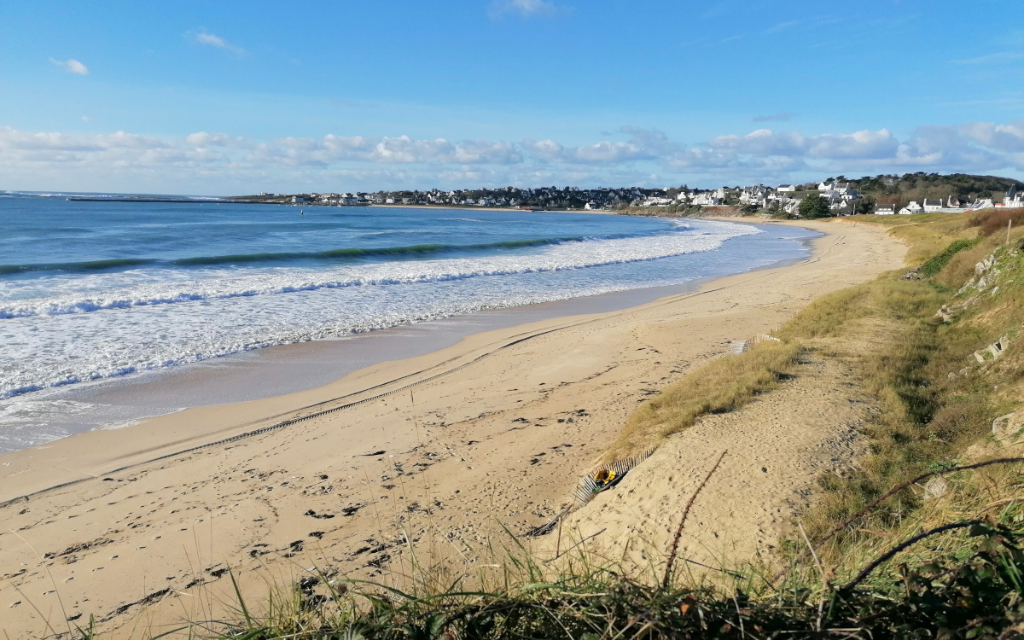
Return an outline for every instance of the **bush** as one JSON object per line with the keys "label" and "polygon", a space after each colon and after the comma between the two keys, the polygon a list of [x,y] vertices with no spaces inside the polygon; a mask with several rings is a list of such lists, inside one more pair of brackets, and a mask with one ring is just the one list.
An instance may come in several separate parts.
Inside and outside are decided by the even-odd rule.
{"label": "bush", "polygon": [[980,227],[980,234],[986,237],[1007,228],[1008,223],[1012,221],[1012,227],[1020,227],[1024,222],[1024,209],[989,209],[977,213],[968,223],[969,226],[976,227]]}

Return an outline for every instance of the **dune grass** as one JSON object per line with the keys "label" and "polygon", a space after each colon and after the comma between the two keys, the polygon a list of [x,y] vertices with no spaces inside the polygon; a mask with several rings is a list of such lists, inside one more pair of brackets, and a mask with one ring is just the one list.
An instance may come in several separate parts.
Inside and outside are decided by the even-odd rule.
{"label": "dune grass", "polygon": [[[870,451],[858,462],[859,472],[846,478],[832,472],[821,479],[821,494],[818,506],[805,515],[802,522],[813,540],[894,486],[927,470],[1005,451],[992,443],[989,435],[993,418],[1019,408],[1024,392],[1024,350],[1012,343],[998,362],[979,364],[973,354],[1004,335],[1017,333],[1024,318],[1024,260],[1014,244],[1004,247],[995,237],[953,241],[929,270],[919,269],[925,280],[898,280],[895,273],[814,302],[780,331],[779,336],[803,339],[811,347],[827,348],[855,363],[863,389],[876,399],[877,410],[863,427]],[[1024,498],[1022,486],[1003,474],[1001,485],[989,474],[980,479],[972,475],[956,481],[954,496],[945,503],[925,500],[922,487],[909,487],[838,536],[820,555],[838,567],[851,566],[852,560],[887,542],[948,518],[952,511],[962,516],[992,517],[991,504],[1015,505]],[[975,275],[974,264],[988,255],[994,255],[1001,289],[959,290]],[[934,314],[943,304],[958,310],[950,323],[944,322]],[[978,497],[985,486],[988,500]]]}
{"label": "dune grass", "polygon": [[785,342],[765,341],[742,353],[718,358],[671,385],[646,402],[632,414],[618,437],[607,449],[604,458],[609,461],[656,447],[667,437],[693,424],[702,415],[732,411],[747,403],[757,395],[771,390],[790,373],[800,354],[801,348],[798,342]]}
{"label": "dune grass", "polygon": [[[847,361],[876,406],[862,429],[868,452],[857,461],[857,473],[829,473],[822,476],[816,505],[801,518],[809,538],[815,541],[888,490],[928,470],[999,454],[989,438],[992,418],[1019,409],[1024,393],[1024,349],[1012,342],[998,363],[979,365],[973,355],[1004,335],[1016,339],[1024,330],[1024,231],[1014,230],[1008,245],[1004,234],[981,235],[978,231],[993,225],[966,214],[875,218],[871,223],[887,225],[909,244],[910,256],[916,256],[917,276],[905,278],[906,270],[885,274],[873,281],[818,298],[775,333],[782,341],[768,350],[719,359],[684,378],[636,410],[611,450],[616,454],[654,443],[694,422],[702,414],[734,409],[775,385],[780,373],[788,372],[801,348]],[[818,553],[833,575],[847,575],[877,549],[951,518],[998,518],[1007,504],[1014,508],[1024,500],[1024,485],[1008,470],[991,470],[983,474],[965,474],[949,480],[947,502],[926,501],[922,487],[908,487],[857,521]],[[1001,286],[980,292],[963,285],[976,280],[975,264],[991,255],[997,260],[992,274]],[[945,542],[953,548],[969,539],[963,531],[949,533]],[[947,305],[955,310],[953,322],[945,323],[935,313]],[[793,539],[785,544],[791,554],[802,552],[805,542]]]}
{"label": "dune grass", "polygon": [[964,212],[956,214],[938,213],[903,216],[898,215],[888,216],[863,215],[846,218],[851,222],[877,225],[887,228],[893,236],[905,242],[908,248],[906,259],[909,264],[918,265],[940,252],[954,240],[963,239],[972,239],[977,237],[977,230],[969,228],[968,224],[977,214]]}

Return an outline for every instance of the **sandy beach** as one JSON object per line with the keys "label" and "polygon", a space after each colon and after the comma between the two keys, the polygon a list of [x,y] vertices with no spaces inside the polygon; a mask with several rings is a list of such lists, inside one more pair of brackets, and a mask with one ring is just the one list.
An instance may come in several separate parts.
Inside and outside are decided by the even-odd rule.
{"label": "sandy beach", "polygon": [[[717,279],[696,291],[609,313],[557,318],[473,335],[448,348],[417,357],[370,366],[318,389],[243,403],[191,409],[116,431],[94,431],[0,457],[0,576],[0,621],[10,638],[46,637],[95,616],[110,638],[136,638],[177,628],[184,619],[224,619],[234,601],[226,570],[232,569],[250,606],[259,610],[270,583],[284,587],[314,567],[340,574],[389,582],[410,571],[410,546],[424,565],[436,559],[456,560],[468,574],[486,569],[504,527],[518,534],[547,520],[567,503],[575,484],[641,401],[708,360],[732,351],[733,343],[776,328],[814,298],[903,266],[904,246],[877,227],[834,221],[799,224],[826,234],[814,241],[813,257],[798,264]],[[703,526],[687,544],[691,554],[710,557],[724,549],[746,555],[769,551],[793,507],[791,495],[811,483],[817,470],[836,455],[830,447],[857,418],[855,403],[832,394],[845,373],[812,362],[798,382],[734,415],[715,416],[669,442],[615,489],[572,517],[571,528],[587,536],[603,529],[605,550],[635,534],[658,546],[677,505],[725,446],[731,451],[720,484],[707,487],[705,501],[733,505],[724,521],[697,514]],[[266,431],[261,430],[306,416],[313,417]],[[762,461],[769,448],[773,463]]]}

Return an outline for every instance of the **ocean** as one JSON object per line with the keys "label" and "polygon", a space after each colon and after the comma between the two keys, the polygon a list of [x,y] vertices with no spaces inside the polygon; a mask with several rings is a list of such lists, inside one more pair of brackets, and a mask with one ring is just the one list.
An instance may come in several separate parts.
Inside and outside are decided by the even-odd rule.
{"label": "ocean", "polygon": [[214,201],[179,203],[68,200],[69,194],[12,194],[0,194],[0,452],[15,450],[124,419],[124,415],[76,401],[71,390],[145,377],[284,344],[344,339],[377,330],[498,309],[677,284],[745,271],[808,255],[805,240],[818,234],[798,229],[710,221],[546,212],[229,204]]}

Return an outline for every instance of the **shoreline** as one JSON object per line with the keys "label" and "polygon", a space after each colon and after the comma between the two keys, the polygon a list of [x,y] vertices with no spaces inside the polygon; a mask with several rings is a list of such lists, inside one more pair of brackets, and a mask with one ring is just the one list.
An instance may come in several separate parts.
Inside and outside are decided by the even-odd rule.
{"label": "shoreline", "polygon": [[[447,317],[399,325],[332,338],[266,346],[191,363],[45,389],[30,395],[13,397],[11,402],[44,407],[69,403],[74,409],[66,413],[39,413],[37,417],[24,417],[0,448],[0,456],[48,444],[92,431],[129,429],[151,419],[194,408],[265,399],[326,386],[355,371],[386,361],[419,356],[453,345],[469,335],[553,318],[621,310],[656,300],[661,297],[685,292],[724,275],[714,274],[671,285],[650,286],[516,306],[483,309]],[[748,268],[744,273],[783,266],[799,257]],[[60,435],[25,447],[37,433]],[[793,238],[810,252],[809,238]],[[754,226],[771,227],[756,221],[743,221]],[[734,222],[717,218],[712,221]]]}
{"label": "shoreline", "polygon": [[[410,359],[376,364],[319,389],[244,403],[188,410],[115,432],[92,432],[0,458],[5,494],[19,494],[62,477],[92,479],[1,507],[10,527],[33,539],[33,547],[57,560],[42,561],[9,533],[1,533],[0,560],[6,567],[23,567],[15,582],[24,593],[46,593],[47,571],[59,582],[70,612],[95,613],[107,628],[124,633],[136,622],[141,600],[155,603],[146,615],[155,632],[190,614],[190,598],[152,596],[165,587],[189,595],[202,588],[227,603],[230,589],[216,567],[232,566],[243,591],[259,601],[269,579],[284,586],[310,566],[329,567],[344,575],[388,581],[404,572],[402,531],[410,531],[411,542],[446,541],[428,557],[458,556],[474,567],[485,561],[487,541],[501,534],[496,519],[516,532],[549,518],[638,404],[679,376],[732,349],[732,342],[774,329],[814,298],[903,265],[904,246],[881,230],[837,222],[795,224],[821,231],[812,257],[793,265],[718,278],[694,292],[674,295],[618,311],[551,319],[469,336],[451,347]],[[316,404],[300,416],[350,405],[282,429],[149,463],[160,455],[267,427]],[[31,633],[43,627],[39,615],[23,603],[12,611],[12,628]],[[0,607],[21,600],[9,583],[0,588]],[[56,611],[52,595],[43,595],[44,611]],[[140,463],[121,472],[108,470]]]}
{"label": "shoreline", "polygon": [[[810,253],[806,257],[788,259],[736,273],[696,278],[679,284],[640,288],[499,309],[489,309],[426,322],[391,327],[336,339],[277,345],[178,368],[152,372],[151,379],[109,379],[97,382],[100,400],[118,396],[154,393],[176,395],[187,389],[214,384],[252,384],[259,370],[317,366],[309,360],[311,350],[326,350],[325,360],[354,357],[355,362],[319,383],[281,392],[260,393],[256,397],[193,405],[132,420],[123,426],[102,425],[31,447],[0,453],[0,465],[11,466],[8,457],[30,457],[32,451],[76,449],[81,441],[87,449],[92,439],[103,439],[103,451],[117,451],[105,461],[91,462],[81,477],[60,476],[60,481],[46,487],[33,485],[28,493],[11,496],[0,487],[0,507],[56,489],[67,487],[103,475],[125,470],[125,465],[114,466],[114,461],[131,460],[130,467],[153,462],[158,458],[139,458],[142,453],[159,451],[159,458],[178,456],[196,447],[204,448],[247,433],[243,428],[258,425],[257,430],[275,426],[258,424],[310,409],[292,402],[292,397],[315,398],[311,406],[322,404],[329,388],[345,386],[347,396],[370,391],[342,385],[348,376],[361,376],[370,369],[433,356],[449,350],[459,351],[462,344],[488,335],[518,335],[520,330],[537,324],[570,322],[574,319],[622,313],[671,298],[699,295],[704,287],[713,287],[721,280],[792,266],[813,258],[815,242],[823,235],[797,239]],[[219,415],[225,407],[279,401],[290,408],[273,416],[255,417],[227,427],[210,425],[209,432],[169,437],[162,430],[164,424],[177,422],[177,415],[195,411],[212,410]],[[126,434],[126,441],[147,443],[142,451],[123,450],[117,434]],[[225,369],[237,368],[236,379],[218,383]],[[95,401],[87,386],[74,400]],[[762,223],[747,221],[752,227]],[[0,466],[0,479],[6,476]],[[714,218],[725,223],[733,220]],[[405,345],[393,344],[400,339]]]}

